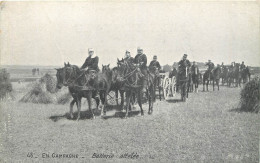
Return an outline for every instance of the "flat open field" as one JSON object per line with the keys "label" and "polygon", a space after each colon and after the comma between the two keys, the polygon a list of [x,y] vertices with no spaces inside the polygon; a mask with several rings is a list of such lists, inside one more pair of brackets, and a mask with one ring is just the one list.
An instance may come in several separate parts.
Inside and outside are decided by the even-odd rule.
{"label": "flat open field", "polygon": [[[154,106],[154,111],[152,115],[147,114],[147,104],[144,104],[145,116],[141,118],[138,105],[128,119],[122,119],[123,112],[120,111],[115,107],[107,112],[107,117],[103,119],[99,117],[100,111],[95,110],[97,117],[93,120],[89,119],[87,103],[82,104],[82,119],[78,121],[68,119],[67,114],[69,110],[69,105],[19,103],[18,101],[26,89],[22,87],[15,86],[15,96],[17,97],[15,101],[8,101],[1,103],[1,131],[0,162],[100,162],[125,162],[129,161],[150,162],[243,162],[258,162],[259,156],[259,139],[260,115],[252,113],[241,113],[231,110],[238,107],[240,88],[233,88],[221,87],[219,91],[212,92],[212,88],[210,86],[210,92],[201,92],[202,87],[200,84],[200,93],[191,93],[187,102],[165,101],[157,101]],[[78,158],[52,158],[52,153],[59,154],[78,154]],[[92,158],[94,153],[114,156],[111,158]],[[125,158],[119,158],[126,153],[130,155],[133,153],[139,157]],[[49,158],[43,158],[44,153],[49,154]],[[73,111],[76,112],[75,106]]]}

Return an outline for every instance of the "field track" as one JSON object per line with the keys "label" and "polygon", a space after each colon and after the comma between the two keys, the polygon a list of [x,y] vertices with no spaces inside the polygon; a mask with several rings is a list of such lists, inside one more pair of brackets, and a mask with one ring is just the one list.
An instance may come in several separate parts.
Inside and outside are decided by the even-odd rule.
{"label": "field track", "polygon": [[[219,91],[212,92],[212,88],[210,86],[210,92],[200,92],[197,94],[191,93],[189,98],[186,103],[180,102],[173,100],[168,102],[164,101],[157,101],[154,106],[154,111],[152,115],[147,114],[147,105],[144,104],[145,116],[141,118],[138,105],[128,119],[121,119],[124,113],[116,110],[108,110],[106,119],[101,119],[98,115],[101,111],[95,111],[97,115],[96,120],[90,120],[86,103],[82,105],[82,119],[78,121],[68,119],[67,114],[69,110],[69,105],[61,105],[49,104],[49,105],[13,102],[8,101],[1,104],[0,127],[1,138],[0,155],[0,162],[94,162],[125,162],[129,161],[150,162],[224,162],[258,162],[259,156],[259,114],[249,113],[240,113],[232,110],[238,107],[240,88],[233,88],[221,87]],[[51,157],[52,153],[63,154],[78,154],[80,158],[42,158],[42,153],[48,153]],[[94,153],[102,154],[115,154],[111,159],[91,158]],[[139,158],[119,158],[121,154],[130,153],[138,154]],[[29,152],[33,152],[33,158],[27,157]]]}

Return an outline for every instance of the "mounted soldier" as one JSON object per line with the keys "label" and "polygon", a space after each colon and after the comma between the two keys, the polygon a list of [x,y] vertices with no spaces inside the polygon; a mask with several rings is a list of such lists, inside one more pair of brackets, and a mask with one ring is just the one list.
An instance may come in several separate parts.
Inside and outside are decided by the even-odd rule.
{"label": "mounted soldier", "polygon": [[88,53],[89,55],[86,59],[84,63],[81,67],[81,69],[85,69],[89,71],[93,70],[97,72],[99,72],[98,64],[99,60],[98,56],[94,56],[94,51],[91,47],[89,50],[88,48]]}
{"label": "mounted soldier", "polygon": [[210,72],[212,72],[212,70],[213,70],[215,66],[213,62],[210,61],[212,60],[208,60],[208,63],[207,61],[206,66],[208,66],[208,69],[206,69]]}
{"label": "mounted soldier", "polygon": [[246,67],[244,63],[244,61],[242,61],[242,64],[240,66],[241,71],[245,69]]}
{"label": "mounted soldier", "polygon": [[143,92],[147,91],[146,90],[147,84],[147,79],[146,81],[147,75],[147,58],[145,54],[143,54],[143,49],[142,49],[138,47],[137,50],[137,54],[134,59],[134,63],[140,68],[141,72],[144,76],[143,77]]}
{"label": "mounted soldier", "polygon": [[131,55],[129,51],[127,50],[126,50],[124,58],[124,60],[128,61],[133,62],[133,57],[131,57]]}
{"label": "mounted soldier", "polygon": [[157,60],[157,56],[155,56],[157,55],[153,56],[153,60],[150,62],[149,69],[154,68],[152,67],[156,67],[160,72],[161,68],[160,64]]}

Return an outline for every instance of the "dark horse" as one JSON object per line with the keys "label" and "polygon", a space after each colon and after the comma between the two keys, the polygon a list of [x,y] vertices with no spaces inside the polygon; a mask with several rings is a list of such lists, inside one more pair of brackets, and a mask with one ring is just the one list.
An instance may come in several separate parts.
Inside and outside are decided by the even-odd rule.
{"label": "dark horse", "polygon": [[192,86],[192,92],[193,90],[193,86],[195,86],[195,92],[198,92],[199,81],[200,79],[200,74],[197,67],[195,67],[195,71],[191,71],[191,77],[192,83],[191,88]]}
{"label": "dark horse", "polygon": [[217,86],[219,91],[219,83],[221,71],[220,67],[218,67],[212,70],[213,71],[207,70],[203,75],[203,91],[205,91],[205,85],[206,83],[207,92],[208,90],[209,81],[212,81],[213,87],[213,92],[215,89],[215,83]]}
{"label": "dark horse", "polygon": [[225,66],[221,68],[221,72],[220,77],[222,81],[222,85],[225,85],[225,83],[228,83],[228,79],[229,67]]}
{"label": "dark horse", "polygon": [[117,80],[118,75],[119,71],[118,73],[118,67],[114,67],[112,70],[113,77],[111,86],[110,91],[114,91],[115,92],[116,100],[116,104],[119,105],[118,98],[119,93],[120,93],[121,101],[121,108],[124,104],[124,91],[125,93],[124,87],[124,83]]}
{"label": "dark horse", "polygon": [[63,68],[56,69],[57,71],[56,75],[57,79],[57,88],[60,89],[64,86],[68,86],[69,87],[69,91],[73,98],[73,99],[70,104],[70,117],[73,118],[73,107],[75,103],[77,104],[78,114],[77,120],[80,120],[81,102],[82,97],[83,97],[87,98],[89,109],[91,113],[93,120],[95,117],[92,111],[92,107],[91,98],[95,98],[98,107],[99,103],[99,98],[95,96],[97,95],[98,91],[100,92],[100,98],[103,105],[102,109],[105,115],[105,107],[107,103],[106,98],[107,93],[110,88],[112,76],[112,73],[108,70],[102,73],[97,73],[93,71],[87,71],[79,69],[78,66],[68,64],[64,64]]}
{"label": "dark horse", "polygon": [[238,87],[238,84],[241,88],[241,77],[240,64],[238,63],[236,63],[234,67],[233,67],[229,73],[229,84],[228,84],[230,88],[231,86],[231,85],[235,83],[235,86]]}
{"label": "dark horse", "polygon": [[142,97],[143,93],[142,90],[143,84],[142,86],[143,81],[141,80],[146,80],[148,81],[148,85],[147,92],[149,103],[149,109],[148,113],[151,114],[153,110],[154,88],[154,84],[153,86],[154,80],[154,76],[150,73],[148,71],[148,75],[146,79],[143,78],[143,75],[138,67],[135,66],[131,61],[125,60],[122,62],[118,63],[118,70],[119,74],[118,79],[119,82],[124,82],[124,86],[126,94],[126,111],[125,118],[129,117],[128,116],[128,112],[130,105],[131,99],[135,98],[132,96],[136,95],[137,97],[137,101],[141,111],[141,115],[143,116],[144,114],[142,106]]}
{"label": "dark horse", "polygon": [[243,83],[245,83],[249,81],[250,81],[250,77],[251,75],[249,67],[247,66],[246,68],[242,69],[241,73],[241,77],[243,81]]}
{"label": "dark horse", "polygon": [[159,71],[157,67],[155,66],[151,67],[149,67],[149,73],[154,76],[154,84],[153,82],[154,88],[154,101],[156,101],[156,97],[155,92],[157,88],[159,92],[159,98],[161,102],[161,84],[160,86],[161,82],[161,79]]}

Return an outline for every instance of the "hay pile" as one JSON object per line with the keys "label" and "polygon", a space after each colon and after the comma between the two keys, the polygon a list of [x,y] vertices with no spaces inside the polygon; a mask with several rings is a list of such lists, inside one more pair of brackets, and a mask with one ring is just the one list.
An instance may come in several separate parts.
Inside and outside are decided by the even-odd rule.
{"label": "hay pile", "polygon": [[55,100],[53,96],[50,92],[46,91],[46,85],[44,83],[38,82],[34,82],[32,86],[28,93],[25,94],[20,100],[20,102],[25,102],[25,103],[29,102],[34,103],[41,103],[45,104],[54,103]]}
{"label": "hay pile", "polygon": [[46,73],[40,80],[33,83],[27,86],[27,87],[29,90],[20,100],[20,102],[25,102],[49,104],[49,103],[58,104],[66,104],[70,102],[71,102],[72,98],[71,94],[69,92],[67,87],[64,87],[61,89],[60,90],[56,89],[56,79],[47,73]]}
{"label": "hay pile", "polygon": [[12,95],[9,93],[11,93],[13,89],[12,90],[12,85],[10,81],[10,75],[11,74],[7,73],[6,69],[0,69],[0,99],[2,100],[6,98],[8,97],[6,96]]}
{"label": "hay pile", "polygon": [[260,103],[259,105],[260,96],[260,92],[259,94],[260,88],[260,78],[258,77],[255,78],[247,83],[246,84],[244,88],[242,90],[240,94],[240,105],[241,105],[240,109],[241,111],[254,112],[258,113],[260,109]]}
{"label": "hay pile", "polygon": [[40,81],[41,83],[45,83],[46,85],[46,90],[51,93],[55,93],[57,91],[56,86],[56,82],[55,78],[50,75],[51,74],[46,73],[43,77],[41,77]]}
{"label": "hay pile", "polygon": [[64,87],[56,93],[56,100],[57,104],[61,104],[63,105],[68,103],[72,101],[72,97],[70,93],[69,92],[67,87]]}

